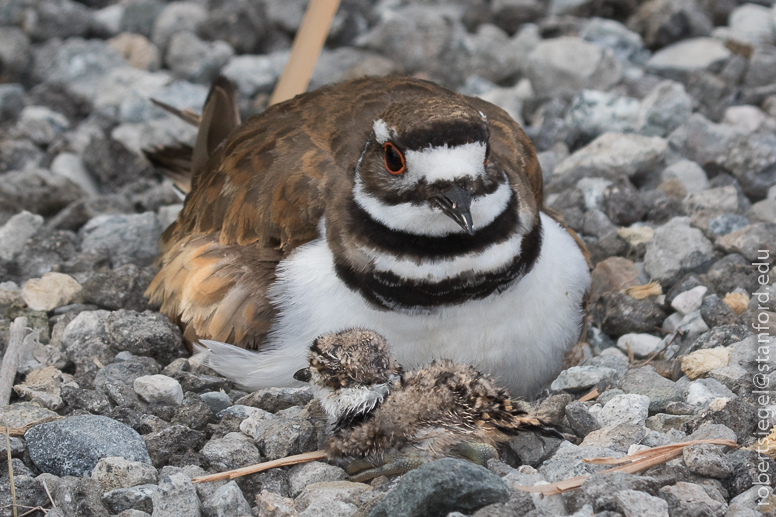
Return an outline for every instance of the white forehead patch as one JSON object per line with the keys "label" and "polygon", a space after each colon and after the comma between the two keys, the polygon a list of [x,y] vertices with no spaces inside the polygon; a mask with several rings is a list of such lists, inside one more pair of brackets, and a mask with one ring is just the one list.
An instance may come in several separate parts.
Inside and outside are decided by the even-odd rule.
{"label": "white forehead patch", "polygon": [[375,134],[377,142],[381,145],[385,144],[390,138],[390,133],[388,128],[385,122],[381,119],[376,119],[373,124],[373,130]]}
{"label": "white forehead patch", "polygon": [[424,178],[428,184],[442,180],[452,181],[464,177],[475,178],[484,174],[484,164],[487,148],[484,142],[473,142],[467,144],[451,147],[444,146],[440,147],[432,147],[416,151],[407,151],[405,156],[407,168],[406,178],[414,182]]}

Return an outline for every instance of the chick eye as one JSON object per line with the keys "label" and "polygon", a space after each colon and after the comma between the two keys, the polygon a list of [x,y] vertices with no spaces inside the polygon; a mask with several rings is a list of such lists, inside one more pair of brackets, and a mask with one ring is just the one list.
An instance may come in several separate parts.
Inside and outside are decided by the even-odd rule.
{"label": "chick eye", "polygon": [[384,146],[384,160],[385,166],[389,173],[395,175],[399,175],[405,172],[406,167],[403,155],[398,150],[392,143],[386,143]]}

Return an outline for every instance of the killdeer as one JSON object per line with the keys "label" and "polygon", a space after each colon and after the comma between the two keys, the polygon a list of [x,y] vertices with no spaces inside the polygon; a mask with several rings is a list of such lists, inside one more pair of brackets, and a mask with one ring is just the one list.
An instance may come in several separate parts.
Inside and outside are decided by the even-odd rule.
{"label": "killdeer", "polygon": [[405,374],[399,364],[392,358],[385,339],[375,332],[361,329],[351,329],[335,334],[327,334],[316,339],[310,348],[309,367],[295,372],[296,380],[310,382],[317,398],[329,416],[333,435],[327,441],[324,448],[328,461],[344,466],[357,482],[383,475],[401,474],[426,462],[446,456],[457,456],[485,466],[488,459],[498,457],[496,448],[521,431],[535,431],[545,434],[559,435],[556,431],[546,427],[539,419],[514,406],[507,392],[473,367],[442,360]]}
{"label": "killdeer", "polygon": [[147,153],[152,162],[173,172],[182,189],[190,188],[181,214],[161,237],[160,271],[145,293],[164,313],[181,324],[189,342],[208,340],[209,365],[246,389],[288,385],[294,372],[306,364],[307,344],[321,334],[354,327],[370,328],[386,336],[397,359],[409,367],[442,358],[469,364],[493,376],[516,395],[529,396],[551,381],[561,368],[565,352],[577,341],[583,321],[583,303],[590,279],[584,244],[542,203],[542,175],[534,149],[521,128],[503,110],[476,97],[466,97],[429,82],[406,77],[358,79],[318,89],[272,107],[240,124],[231,84],[219,79],[212,88],[200,119],[188,112],[180,115],[200,125],[195,148],[163,149]]}

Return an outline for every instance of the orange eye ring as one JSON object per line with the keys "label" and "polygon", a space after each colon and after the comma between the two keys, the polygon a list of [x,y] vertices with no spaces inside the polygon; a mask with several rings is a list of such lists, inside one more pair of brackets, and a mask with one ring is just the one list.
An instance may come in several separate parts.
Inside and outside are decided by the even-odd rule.
{"label": "orange eye ring", "polygon": [[388,172],[393,175],[402,175],[406,170],[406,166],[404,157],[400,151],[391,143],[384,143],[384,164]]}

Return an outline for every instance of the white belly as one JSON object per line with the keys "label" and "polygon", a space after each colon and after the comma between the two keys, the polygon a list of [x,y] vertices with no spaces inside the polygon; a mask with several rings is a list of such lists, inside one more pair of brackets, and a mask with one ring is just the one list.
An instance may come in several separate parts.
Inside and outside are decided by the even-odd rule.
{"label": "white belly", "polygon": [[552,219],[542,214],[543,236],[541,255],[531,272],[507,290],[484,299],[422,313],[408,313],[377,310],[368,305],[359,294],[349,289],[335,274],[332,255],[324,239],[319,239],[300,247],[278,267],[278,279],[269,292],[280,313],[262,353],[252,355],[251,363],[254,367],[249,378],[236,380],[251,388],[293,384],[292,375],[298,369],[306,366],[307,350],[312,341],[321,334],[356,327],[368,328],[383,334],[391,345],[397,359],[407,370],[441,358],[471,364],[493,376],[514,395],[528,396],[550,382],[560,370],[565,352],[577,339],[582,319],[581,302],[590,280],[585,260],[573,239]]}

